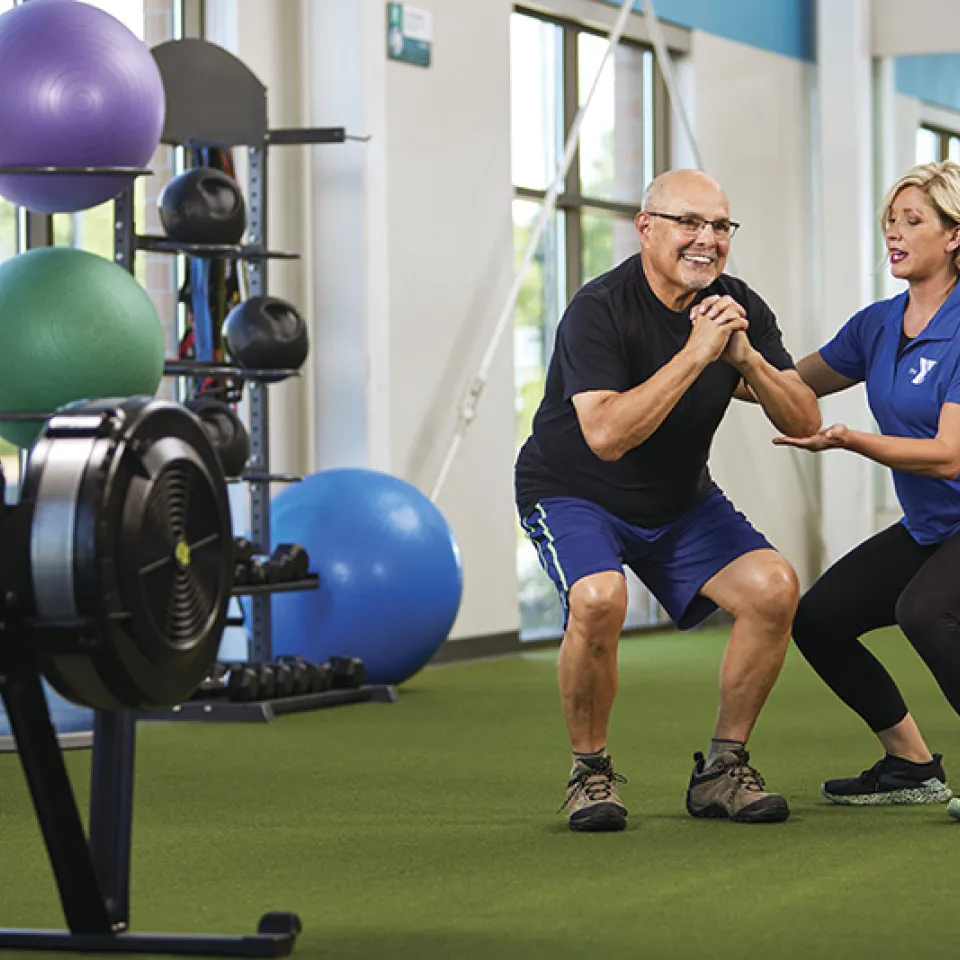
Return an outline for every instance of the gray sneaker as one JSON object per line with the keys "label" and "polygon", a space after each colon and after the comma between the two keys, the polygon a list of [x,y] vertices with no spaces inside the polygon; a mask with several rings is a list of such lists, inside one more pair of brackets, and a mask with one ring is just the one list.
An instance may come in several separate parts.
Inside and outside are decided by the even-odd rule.
{"label": "gray sneaker", "polygon": [[695,765],[686,796],[687,811],[694,817],[729,819],[737,822],[754,823],[781,822],[789,817],[789,809],[783,796],[764,791],[765,781],[749,763],[749,755],[746,750],[725,751],[707,767],[703,753],[694,754]]}
{"label": "gray sneaker", "polygon": [[627,812],[618,795],[617,784],[625,782],[625,778],[614,772],[610,756],[590,764],[579,760],[575,762],[568,782],[566,799],[559,811],[567,810],[569,828],[574,831],[591,832],[619,831],[625,829]]}

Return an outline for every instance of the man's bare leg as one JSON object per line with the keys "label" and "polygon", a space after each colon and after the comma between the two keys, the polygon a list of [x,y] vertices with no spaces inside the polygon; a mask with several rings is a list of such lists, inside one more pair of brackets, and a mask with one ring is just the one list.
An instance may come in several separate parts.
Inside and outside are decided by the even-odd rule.
{"label": "man's bare leg", "polygon": [[573,585],[568,596],[569,616],[558,662],[558,679],[562,706],[575,760],[568,784],[566,804],[570,829],[578,831],[613,831],[625,829],[626,809],[620,801],[616,785],[618,779],[605,749],[610,718],[617,689],[617,653],[627,605],[626,582],[621,572],[606,571],[582,578]]}
{"label": "man's bare leg", "polygon": [[794,570],[776,551],[765,549],[747,553],[729,564],[704,585],[701,592],[735,617],[721,666],[719,700],[716,724],[708,755],[697,754],[687,794],[687,810],[695,817],[720,818],[752,823],[784,821],[789,815],[788,805],[781,795],[765,791],[763,780],[749,762],[746,745],[761,710],[781,670],[800,591]]}
{"label": "man's bare leg", "polygon": [[797,577],[791,566],[775,550],[757,550],[739,557],[707,582],[701,592],[734,617],[734,623],[726,648],[720,672],[719,704],[714,738],[746,743],[762,708],[781,670],[788,645],[799,592]]}
{"label": "man's bare leg", "polygon": [[563,711],[574,753],[594,753],[605,746],[610,717],[617,689],[617,652],[627,606],[627,591],[623,573],[607,571],[582,578],[575,583],[569,593],[569,616],[558,662],[558,679]]}

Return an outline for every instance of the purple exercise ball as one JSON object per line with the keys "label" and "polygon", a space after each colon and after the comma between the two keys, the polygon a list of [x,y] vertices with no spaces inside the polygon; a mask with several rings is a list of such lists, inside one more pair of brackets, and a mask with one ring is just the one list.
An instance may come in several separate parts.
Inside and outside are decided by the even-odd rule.
{"label": "purple exercise ball", "polygon": [[[165,98],[161,75],[149,48],[124,25],[104,11],[78,0],[31,0],[0,15],[0,165],[146,167],[159,143],[165,116]],[[87,209],[116,196],[131,184],[133,176],[0,174],[0,194],[9,201],[42,213],[71,212]]]}

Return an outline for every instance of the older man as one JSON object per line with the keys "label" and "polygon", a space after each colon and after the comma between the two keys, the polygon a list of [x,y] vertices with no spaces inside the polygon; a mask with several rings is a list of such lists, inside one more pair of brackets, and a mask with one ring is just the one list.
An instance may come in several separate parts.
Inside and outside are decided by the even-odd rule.
{"label": "older man", "polygon": [[799,592],[795,571],[728,501],[706,469],[711,442],[732,397],[759,402],[772,423],[788,437],[815,434],[821,423],[815,396],[796,373],[771,310],[744,282],[722,274],[736,225],[720,185],[698,170],[676,170],[661,175],[649,187],[635,222],[642,252],[584,286],[573,298],[560,322],[543,398],[516,466],[516,497],[521,520],[561,598],[567,622],[557,670],[561,700],[573,752],[566,804],[570,829],[586,831],[622,830],[628,814],[618,795],[616,774],[605,746],[617,684],[617,649],[628,602],[623,566],[628,565],[660,601],[680,630],[693,627],[719,606],[735,618],[720,670],[719,711],[708,754],[697,753],[685,803],[690,815],[748,822],[782,821],[789,815],[785,798],[765,790],[745,745],[783,662]]}

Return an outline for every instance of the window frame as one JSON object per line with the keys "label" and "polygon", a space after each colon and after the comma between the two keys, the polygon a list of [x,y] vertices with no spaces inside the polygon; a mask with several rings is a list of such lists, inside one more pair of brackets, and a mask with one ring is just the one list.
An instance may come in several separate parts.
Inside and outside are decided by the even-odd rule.
{"label": "window frame", "polygon": [[[566,286],[565,297],[568,302],[583,284],[582,211],[588,211],[612,214],[632,221],[639,208],[640,195],[635,203],[609,200],[581,193],[580,151],[576,150],[562,188],[556,200],[556,209],[563,212]],[[566,142],[579,108],[579,59],[578,38],[581,33],[608,40],[609,32],[579,21],[546,12],[539,8],[519,3],[513,5],[514,12],[561,28],[563,49],[561,69],[562,135]],[[670,163],[670,113],[667,88],[658,64],[654,57],[652,103],[653,176],[668,170]],[[514,198],[543,203],[548,190],[514,185]],[[653,55],[653,45],[632,37],[622,37],[619,44]]]}
{"label": "window frame", "polygon": [[[577,150],[556,201],[555,213],[564,248],[561,264],[565,276],[556,292],[563,304],[568,303],[584,283],[584,215],[610,216],[623,223],[631,223],[640,207],[645,184],[639,184],[633,201],[610,200],[582,193],[580,154]],[[584,34],[607,40],[610,29],[547,11],[543,7],[523,2],[514,4],[512,12],[560,28],[561,61],[556,101],[562,113],[559,135],[566,142],[580,106],[579,37]],[[667,88],[651,43],[637,36],[637,26],[636,22],[619,43],[652,57],[652,89],[644,90],[644,106],[649,105],[653,117],[644,118],[645,175],[655,176],[669,169],[671,148],[670,113]],[[670,622],[652,594],[638,582],[644,592],[635,596],[638,606],[639,622],[625,624],[625,630],[661,629]],[[523,600],[517,597],[521,608],[520,627],[521,640],[534,643],[555,640],[563,630],[524,629]],[[548,188],[539,189],[513,183],[513,202],[523,201],[542,205],[547,197]],[[543,317],[545,343],[552,343],[558,317]],[[671,55],[684,54],[687,48],[673,44],[677,28],[668,28]],[[574,7],[577,0],[554,0],[554,6]]]}
{"label": "window frame", "polygon": [[960,132],[955,129],[952,130],[937,123],[925,120],[921,120],[917,129],[918,134],[921,130],[931,133],[937,137],[938,147],[938,159],[941,161],[949,159],[949,149],[951,140],[956,140],[960,141]]}

